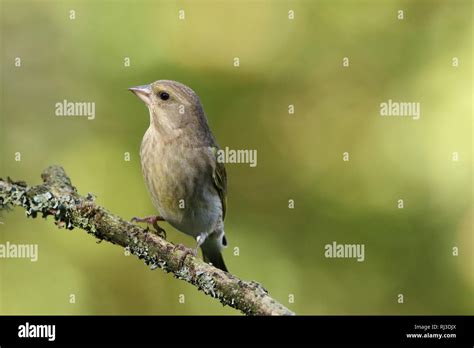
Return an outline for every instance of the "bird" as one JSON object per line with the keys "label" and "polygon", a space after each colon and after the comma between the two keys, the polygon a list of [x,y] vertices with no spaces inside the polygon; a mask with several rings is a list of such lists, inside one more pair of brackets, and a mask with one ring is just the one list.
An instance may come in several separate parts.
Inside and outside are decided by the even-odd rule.
{"label": "bird", "polygon": [[144,102],[148,109],[150,122],[141,142],[140,155],[142,173],[153,204],[159,215],[142,218],[134,217],[132,221],[152,224],[159,232],[164,230],[158,225],[158,221],[165,221],[178,230],[196,239],[195,249],[189,249],[196,257],[200,246],[204,261],[228,273],[222,254],[223,249],[228,245],[224,230],[227,201],[227,175],[223,161],[218,161],[218,153],[220,149],[210,128],[199,96],[189,87],[179,82],[170,80],[158,80],[150,84],[129,88],[132,92]]}

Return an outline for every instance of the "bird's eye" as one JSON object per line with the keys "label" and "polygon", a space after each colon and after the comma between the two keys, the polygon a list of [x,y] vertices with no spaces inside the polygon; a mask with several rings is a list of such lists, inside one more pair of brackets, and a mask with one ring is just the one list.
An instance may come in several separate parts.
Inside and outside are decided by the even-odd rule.
{"label": "bird's eye", "polygon": [[168,100],[170,97],[170,96],[167,92],[160,92],[159,95],[160,99],[166,101],[164,100]]}

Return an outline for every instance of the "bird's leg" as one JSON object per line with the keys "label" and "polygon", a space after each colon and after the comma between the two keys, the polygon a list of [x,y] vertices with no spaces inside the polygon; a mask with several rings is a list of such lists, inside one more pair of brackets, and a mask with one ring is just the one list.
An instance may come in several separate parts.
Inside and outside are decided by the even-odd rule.
{"label": "bird's leg", "polygon": [[148,216],[143,218],[135,217],[134,217],[130,220],[133,222],[137,222],[141,223],[144,222],[149,224],[153,224],[157,222],[158,221],[164,221],[166,220],[162,217],[153,215],[155,216]]}
{"label": "bird's leg", "polygon": [[199,247],[203,244],[206,239],[207,235],[203,233],[202,233],[196,237],[196,239],[197,243],[195,248],[194,249],[194,255],[197,256]]}
{"label": "bird's leg", "polygon": [[204,242],[206,238],[206,234],[202,233],[201,234],[197,236],[196,241],[197,239],[197,244],[195,248],[193,249],[185,247],[182,243],[178,244],[173,248],[183,251],[183,255],[180,257],[179,266],[181,268],[183,264],[185,259],[188,255],[192,255],[195,257],[199,256],[198,255],[198,250],[199,248]]}
{"label": "bird's leg", "polygon": [[146,216],[148,217],[141,218],[137,217],[133,217],[131,220],[132,222],[145,223],[152,225],[156,231],[159,236],[165,239],[166,239],[166,232],[163,228],[158,225],[158,221],[165,221],[164,217],[158,216]]}

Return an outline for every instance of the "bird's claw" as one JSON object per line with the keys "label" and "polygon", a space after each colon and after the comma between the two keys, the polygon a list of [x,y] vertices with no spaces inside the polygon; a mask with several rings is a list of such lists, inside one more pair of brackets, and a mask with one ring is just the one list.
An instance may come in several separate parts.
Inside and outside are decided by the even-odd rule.
{"label": "bird's claw", "polygon": [[188,255],[193,255],[191,256],[197,257],[197,247],[196,249],[192,249],[187,247],[180,243],[174,246],[174,250],[179,250],[183,252],[179,260],[179,268],[182,268],[183,265],[185,260]]}
{"label": "bird's claw", "polygon": [[166,240],[167,236],[166,232],[163,228],[158,225],[157,221],[155,221],[152,225],[154,228],[156,233],[162,238]]}
{"label": "bird's claw", "polygon": [[163,217],[157,216],[150,216],[142,218],[137,217],[133,217],[130,222],[142,223],[146,223],[153,226],[157,235],[164,239],[166,239],[167,235],[165,230],[161,227],[158,225],[158,221],[164,221]]}

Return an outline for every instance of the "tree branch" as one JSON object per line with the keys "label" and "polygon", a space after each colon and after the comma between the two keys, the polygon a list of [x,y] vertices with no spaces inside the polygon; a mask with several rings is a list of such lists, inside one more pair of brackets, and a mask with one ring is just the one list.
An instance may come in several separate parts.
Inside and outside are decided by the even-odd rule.
{"label": "tree branch", "polygon": [[291,315],[295,314],[270,297],[265,289],[255,281],[243,281],[231,274],[222,271],[190,255],[186,256],[183,262],[184,252],[162,238],[146,229],[131,223],[111,213],[94,202],[94,198],[90,193],[86,197],[80,196],[62,167],[56,166],[50,166],[42,174],[43,184],[29,187],[25,182],[0,179],[0,208],[7,208],[11,206],[19,206],[25,208],[27,216],[35,218],[39,213],[45,218],[49,215],[54,216],[55,224],[60,228],[72,229],[76,227],[84,230],[101,240],[105,240],[122,246],[141,259],[152,269],[161,268],[166,272],[170,272],[176,277],[192,284],[209,296],[219,299],[222,304],[227,305],[239,310],[248,315]]}

